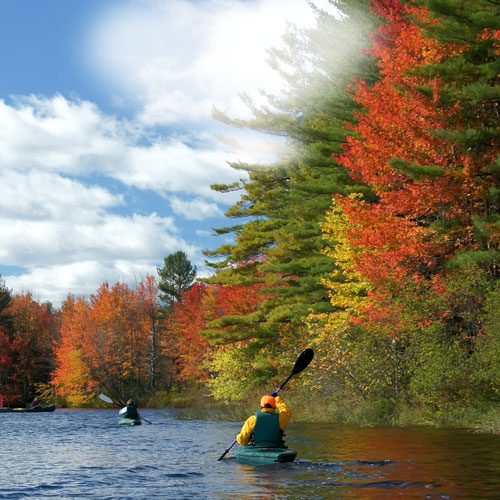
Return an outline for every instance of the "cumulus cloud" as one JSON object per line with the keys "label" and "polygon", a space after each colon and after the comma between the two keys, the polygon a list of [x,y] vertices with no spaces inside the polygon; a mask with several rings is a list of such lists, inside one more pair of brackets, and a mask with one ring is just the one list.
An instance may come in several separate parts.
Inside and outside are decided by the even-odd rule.
{"label": "cumulus cloud", "polygon": [[5,169],[0,174],[1,195],[0,200],[0,218],[6,223],[9,219],[36,220],[45,220],[56,219],[60,221],[79,221],[89,223],[93,223],[104,210],[123,205],[124,201],[122,194],[114,195],[102,187],[97,185],[86,186],[74,179],[64,177],[56,173],[42,171],[33,169],[23,173],[17,171]]}
{"label": "cumulus cloud", "polygon": [[0,166],[4,168],[13,168],[17,171],[34,168],[73,174],[87,173],[89,170],[115,166],[125,154],[127,145],[135,143],[139,134],[129,122],[117,120],[100,112],[96,104],[86,101],[71,101],[60,95],[50,97],[40,97],[32,95],[16,99],[10,104],[0,99],[0,121],[3,125],[0,129]]}
{"label": "cumulus cloud", "polygon": [[[134,184],[134,169],[141,170],[141,161],[149,158],[137,158],[136,151],[148,149],[137,144],[144,138],[141,129],[103,114],[93,103],[68,100],[59,95],[51,98],[32,96],[9,103],[0,101],[0,180],[0,262],[5,266],[24,269],[20,275],[3,275],[9,286],[18,289],[35,289],[45,297],[62,299],[65,290],[76,291],[85,289],[87,294],[105,279],[125,276],[129,279],[136,273],[155,272],[155,266],[164,256],[181,249],[194,258],[199,255],[199,248],[186,243],[180,235],[173,217],[160,217],[155,212],[140,216],[126,207],[127,201],[125,193],[113,193],[108,189],[89,180],[94,173],[99,178],[117,179],[126,184],[145,189],[153,188],[163,193],[167,190],[182,190],[181,182],[153,183],[163,172],[149,171],[153,179],[147,180],[144,172],[139,183]],[[197,195],[205,188],[191,181],[185,191]],[[80,271],[90,267],[93,271],[81,282]],[[184,162],[184,174],[189,176],[189,165]],[[128,211],[126,215],[117,215],[114,210]],[[91,288],[87,286],[92,275],[95,279]]]}
{"label": "cumulus cloud", "polygon": [[200,221],[208,218],[222,215],[222,211],[220,209],[215,203],[211,203],[199,198],[183,200],[175,196],[169,198],[170,205],[175,213],[182,216],[187,219]]}
{"label": "cumulus cloud", "polygon": [[69,294],[76,296],[88,296],[96,291],[100,284],[106,281],[113,284],[118,281],[133,284],[141,281],[148,275],[154,274],[155,270],[150,261],[137,261],[133,262],[117,259],[111,263],[95,260],[72,262],[67,264],[38,267],[16,276],[4,276],[5,280],[9,287],[21,292],[31,292],[37,300],[52,302],[57,308]]}
{"label": "cumulus cloud", "polygon": [[[259,89],[278,94],[282,89],[283,84],[278,74],[267,65],[268,48],[279,47],[288,22],[303,26],[312,25],[316,16],[305,0],[258,0],[252,1],[216,0],[194,1],[182,0],[132,0],[115,8],[111,8],[95,22],[92,31],[92,44],[87,47],[99,75],[138,100],[142,108],[139,117],[140,121],[149,125],[162,124],[206,122],[214,105],[240,118],[249,112],[237,95],[244,90],[259,99]],[[317,0],[316,4],[330,11],[335,10],[327,0]]]}
{"label": "cumulus cloud", "polygon": [[[104,113],[95,102],[58,95],[45,96],[37,94],[0,99],[0,263],[21,271],[2,275],[8,286],[15,290],[31,291],[43,300],[59,303],[68,293],[89,295],[104,281],[138,281],[153,273],[167,254],[183,249],[195,264],[202,262],[200,245],[189,243],[177,218],[190,219],[193,233],[190,241],[208,236],[203,223],[197,229],[194,222],[222,216],[223,207],[238,200],[238,192],[224,195],[210,190],[211,183],[234,183],[244,174],[229,167],[230,161],[257,162],[273,158],[277,145],[268,143],[262,151],[255,145],[236,151],[227,144],[217,142],[214,136],[225,128],[209,118],[213,105],[236,117],[245,117],[247,110],[237,95],[243,90],[257,98],[260,87],[271,93],[280,92],[281,80],[266,64],[266,49],[279,45],[287,20],[302,25],[313,23],[314,15],[305,0],[126,0],[102,5],[83,43],[84,53],[75,59],[89,61],[93,83],[99,81],[110,91],[109,101],[126,106],[126,118]],[[147,197],[153,193],[165,201],[160,214]],[[240,130],[230,133],[243,143],[255,137]],[[143,198],[132,207],[131,199]]]}
{"label": "cumulus cloud", "polygon": [[178,230],[171,217],[163,218],[153,214],[146,216],[134,215],[126,217],[105,213],[96,221],[90,222],[51,220],[11,220],[6,222],[0,218],[0,240],[4,243],[0,249],[0,259],[4,265],[22,265],[25,271],[19,275],[9,275],[3,276],[9,287],[19,290],[35,290],[46,300],[58,303],[69,293],[88,295],[103,281],[140,281],[148,274],[155,274],[157,265],[167,255],[181,249],[193,260],[199,255],[199,248],[188,244],[176,234]]}
{"label": "cumulus cloud", "polygon": [[0,168],[25,174],[29,171],[57,172],[64,175],[85,176],[94,173],[121,181],[126,185],[163,194],[170,192],[180,192],[221,200],[221,196],[210,189],[210,182],[233,182],[238,176],[227,164],[228,148],[212,141],[212,148],[204,147],[196,149],[189,146],[176,137],[164,139],[156,136],[152,137],[143,129],[135,126],[126,120],[119,120],[102,113],[95,104],[85,101],[70,101],[60,95],[51,98],[31,96],[24,99],[19,99],[10,104],[0,100],[0,122],[4,125],[0,129]]}
{"label": "cumulus cloud", "polygon": [[211,190],[210,185],[215,182],[223,182],[232,183],[241,176],[229,167],[226,160],[228,155],[224,150],[194,149],[176,139],[172,139],[165,142],[160,142],[147,147],[136,147],[131,149],[126,162],[114,175],[125,184],[161,192],[181,192],[209,198],[221,201],[222,198],[220,194]]}
{"label": "cumulus cloud", "polygon": [[163,218],[153,214],[146,216],[135,215],[125,217],[107,213],[91,223],[80,222],[77,218],[73,221],[56,219],[38,220],[27,220],[19,219],[6,221],[0,217],[0,239],[3,243],[0,249],[0,259],[4,265],[31,267],[86,260],[97,260],[108,262],[117,259],[147,259],[151,261],[158,261],[172,249],[187,248],[192,255],[196,248],[188,246],[176,233],[177,229],[171,217]]}

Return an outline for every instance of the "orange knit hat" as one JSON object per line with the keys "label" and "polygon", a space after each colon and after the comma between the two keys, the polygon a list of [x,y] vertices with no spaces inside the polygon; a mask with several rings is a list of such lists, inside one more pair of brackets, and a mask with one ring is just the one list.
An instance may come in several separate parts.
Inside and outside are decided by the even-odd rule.
{"label": "orange knit hat", "polygon": [[266,404],[272,405],[270,406],[273,408],[277,407],[276,406],[276,402],[275,397],[267,395],[266,395],[262,397],[260,403],[261,408],[264,408]]}

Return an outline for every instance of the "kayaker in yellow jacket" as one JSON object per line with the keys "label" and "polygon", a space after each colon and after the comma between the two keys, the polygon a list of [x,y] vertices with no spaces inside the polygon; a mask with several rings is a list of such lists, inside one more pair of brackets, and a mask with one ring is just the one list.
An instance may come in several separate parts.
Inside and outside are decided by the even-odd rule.
{"label": "kayaker in yellow jacket", "polygon": [[[280,396],[270,396],[266,395],[262,397],[260,402],[261,410],[247,419],[243,425],[241,430],[236,439],[240,445],[250,445],[260,447],[280,447],[284,446],[283,437],[283,431],[290,420],[291,416],[291,410],[285,402]],[[275,412],[277,407],[278,413]]]}

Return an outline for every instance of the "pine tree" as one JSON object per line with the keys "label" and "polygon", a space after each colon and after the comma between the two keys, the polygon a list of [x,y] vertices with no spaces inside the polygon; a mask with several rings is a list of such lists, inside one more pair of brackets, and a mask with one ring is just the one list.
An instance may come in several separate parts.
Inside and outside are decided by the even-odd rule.
{"label": "pine tree", "polygon": [[462,215],[446,227],[460,228],[452,264],[462,268],[474,264],[488,269],[493,279],[500,277],[500,252],[498,246],[500,242],[500,70],[500,9],[498,3],[487,0],[416,0],[410,3],[428,8],[429,18],[418,20],[427,35],[454,48],[449,57],[439,63],[422,68],[418,73],[430,79],[438,79],[443,83],[437,97],[440,107],[454,111],[447,126],[434,130],[435,137],[449,142],[455,162],[458,182],[464,185],[462,201]]}
{"label": "pine tree", "polygon": [[160,291],[160,299],[163,303],[165,307],[169,307],[176,301],[180,300],[182,292],[188,291],[193,284],[196,274],[196,267],[191,264],[185,252],[178,251],[164,258],[164,266],[156,269],[159,276],[159,280],[158,287]]}
{"label": "pine tree", "polygon": [[[324,313],[331,310],[327,288],[320,282],[335,267],[335,262],[322,251],[326,243],[321,234],[320,224],[331,204],[331,198],[334,193],[346,194],[368,190],[350,178],[345,168],[339,165],[330,154],[340,151],[345,138],[345,120],[354,120],[353,113],[357,106],[345,91],[352,77],[373,80],[377,76],[373,60],[361,51],[379,19],[368,14],[366,2],[337,2],[344,15],[337,17],[318,10],[316,28],[309,30],[290,29],[285,38],[288,50],[271,52],[271,64],[287,80],[288,90],[283,98],[268,96],[269,106],[259,108],[246,96],[246,101],[254,115],[254,120],[233,120],[217,110],[214,117],[238,127],[244,127],[279,137],[286,144],[281,159],[270,165],[231,164],[233,168],[246,173],[249,177],[236,184],[212,186],[218,191],[225,192],[242,189],[240,200],[226,212],[226,216],[244,222],[217,230],[219,234],[235,234],[235,241],[205,255],[224,259],[212,264],[218,271],[209,282],[224,284],[241,284],[266,283],[267,296],[256,313],[230,319],[237,326],[248,355],[257,357],[261,366],[265,366],[267,357],[279,355],[284,363],[296,355],[296,349],[309,342],[304,318],[311,312]],[[210,324],[211,330],[220,329],[216,343],[224,345],[224,331],[229,325],[228,318],[223,317]]]}
{"label": "pine tree", "polygon": [[8,306],[12,299],[12,292],[6,285],[0,274],[0,326],[8,329],[12,329],[12,315],[8,311]]}

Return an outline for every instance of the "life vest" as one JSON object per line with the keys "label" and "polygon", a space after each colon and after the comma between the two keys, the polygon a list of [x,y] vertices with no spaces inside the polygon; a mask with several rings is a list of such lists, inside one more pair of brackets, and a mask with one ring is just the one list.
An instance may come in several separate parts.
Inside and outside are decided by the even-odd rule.
{"label": "life vest", "polygon": [[284,447],[283,432],[279,424],[279,415],[273,412],[260,412],[256,412],[256,423],[252,433],[249,445],[259,447]]}
{"label": "life vest", "polygon": [[124,417],[126,418],[139,420],[140,418],[138,414],[137,408],[133,405],[129,405],[131,404],[127,405],[127,410],[125,413]]}

